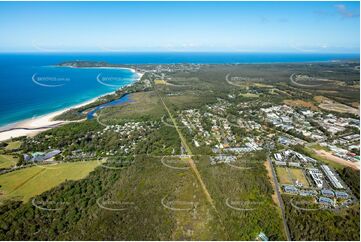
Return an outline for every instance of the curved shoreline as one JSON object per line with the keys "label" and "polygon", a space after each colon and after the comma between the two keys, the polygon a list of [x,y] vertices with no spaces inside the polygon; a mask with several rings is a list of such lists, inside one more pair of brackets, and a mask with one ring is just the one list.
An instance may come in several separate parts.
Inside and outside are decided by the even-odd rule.
{"label": "curved shoreline", "polygon": [[[81,107],[89,104],[94,102],[100,98],[108,95],[113,94],[117,91],[111,91],[113,92],[106,93],[81,103],[73,105],[69,107],[33,118],[26,119],[16,122],[4,125],[0,127],[0,142],[3,141],[22,136],[34,136],[39,133],[47,130],[67,123],[78,122],[84,121],[84,119],[75,121],[63,121],[59,120],[55,121],[53,119],[57,116],[63,113],[72,109]],[[137,72],[133,69],[129,68],[116,68],[119,69],[128,69],[139,76],[130,84],[124,86],[118,89],[118,90],[130,85],[132,85],[141,79],[144,73]],[[98,68],[103,69],[103,67],[93,67]]]}

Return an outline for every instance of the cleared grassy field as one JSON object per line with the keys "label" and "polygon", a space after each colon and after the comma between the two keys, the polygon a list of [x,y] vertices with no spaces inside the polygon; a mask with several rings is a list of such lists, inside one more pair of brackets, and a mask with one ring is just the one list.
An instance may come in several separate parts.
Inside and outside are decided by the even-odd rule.
{"label": "cleared grassy field", "polygon": [[314,153],[313,158],[317,159],[331,166],[336,169],[340,170],[347,166],[357,170],[360,170],[360,168],[358,164],[351,161],[346,160],[341,158],[334,155],[330,152],[324,150],[320,150],[314,149]]}
{"label": "cleared grassy field", "polygon": [[315,95],[314,100],[319,103],[319,107],[322,109],[335,112],[344,113],[350,113],[354,114],[359,115],[359,109],[357,108],[351,107],[322,96],[316,96]]}
{"label": "cleared grassy field", "polygon": [[321,144],[316,143],[314,144],[313,144],[307,147],[311,149],[321,150],[328,151],[329,153],[330,149],[327,147],[319,145]]}
{"label": "cleared grassy field", "polygon": [[157,79],[153,81],[156,83],[154,84],[159,85],[164,85],[168,83],[164,80],[158,79]]}
{"label": "cleared grassy field", "polygon": [[12,150],[20,148],[21,144],[21,141],[12,141],[14,142],[9,142],[7,146],[4,148],[7,150]]}
{"label": "cleared grassy field", "polygon": [[309,187],[309,184],[304,174],[302,169],[293,168],[289,168],[289,170],[293,178],[293,179],[297,180],[301,183],[302,183],[304,187]]}
{"label": "cleared grassy field", "polygon": [[290,175],[286,169],[285,167],[276,167],[276,171],[279,183],[282,184],[293,184],[292,179]]}
{"label": "cleared grassy field", "polygon": [[117,107],[107,108],[101,111],[99,119],[106,124],[114,124],[119,123],[120,120],[127,120],[148,119],[152,118],[153,119],[159,119],[163,114],[164,116],[164,111],[161,104],[158,96],[153,92],[140,92],[132,94],[130,98],[132,102],[127,103],[124,105]]}
{"label": "cleared grassy field", "polygon": [[321,152],[326,152],[323,150],[319,150],[305,147],[304,149],[308,155],[312,158],[320,161],[333,167],[334,169],[341,170],[346,166],[348,165],[340,163],[334,161],[330,159],[326,156],[326,157],[321,155]]}
{"label": "cleared grassy field", "polygon": [[276,166],[276,170],[278,178],[280,184],[293,184],[293,180],[294,181],[298,180],[301,184],[302,183],[304,187],[309,187],[309,184],[302,170],[302,169],[295,168],[277,167]]}
{"label": "cleared grassy field", "polygon": [[5,168],[11,167],[12,166],[16,164],[17,160],[17,158],[15,158],[11,155],[0,155],[0,169]]}
{"label": "cleared grassy field", "polygon": [[10,198],[24,201],[28,201],[32,197],[40,194],[54,187],[67,180],[78,180],[85,177],[100,164],[96,161],[90,161],[88,162],[60,163],[61,164],[38,166],[34,166],[5,174],[0,176],[0,192],[1,190],[0,200]]}
{"label": "cleared grassy field", "polygon": [[326,110],[331,111],[342,113],[348,113],[355,114],[359,114],[359,113],[358,109],[353,108],[343,104],[334,102],[330,102],[328,103],[323,103],[319,105],[319,107]]}
{"label": "cleared grassy field", "polygon": [[247,98],[256,98],[260,96],[258,94],[250,93],[244,93],[240,94],[240,95]]}
{"label": "cleared grassy field", "polygon": [[287,105],[297,107],[305,107],[310,109],[314,111],[320,110],[319,109],[319,108],[311,102],[306,101],[298,99],[296,100],[286,99],[288,100],[284,100],[284,103]]}
{"label": "cleared grassy field", "polygon": [[166,96],[165,95],[164,100],[169,108],[174,111],[175,110],[184,109],[199,108],[204,105],[207,101],[210,102],[214,97],[209,96],[209,97],[202,96],[198,96],[193,93],[189,92],[186,92],[181,95],[175,96]]}
{"label": "cleared grassy field", "polygon": [[177,106],[195,102],[200,98],[194,95],[190,94],[188,95],[181,95],[177,96],[167,97],[167,101],[168,101],[172,104]]}

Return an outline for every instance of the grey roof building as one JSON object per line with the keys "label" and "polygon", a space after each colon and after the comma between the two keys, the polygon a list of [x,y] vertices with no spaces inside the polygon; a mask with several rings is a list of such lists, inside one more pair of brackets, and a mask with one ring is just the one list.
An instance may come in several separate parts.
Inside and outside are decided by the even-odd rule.
{"label": "grey roof building", "polygon": [[346,199],[350,196],[345,192],[336,191],[335,194],[337,198],[341,198]]}
{"label": "grey roof building", "polygon": [[320,197],[318,201],[321,205],[322,204],[332,206],[334,205],[334,201],[332,199],[325,197]]}
{"label": "grey roof building", "polygon": [[323,196],[330,197],[334,197],[335,195],[333,191],[332,190],[324,189],[322,191],[321,189],[321,193]]}

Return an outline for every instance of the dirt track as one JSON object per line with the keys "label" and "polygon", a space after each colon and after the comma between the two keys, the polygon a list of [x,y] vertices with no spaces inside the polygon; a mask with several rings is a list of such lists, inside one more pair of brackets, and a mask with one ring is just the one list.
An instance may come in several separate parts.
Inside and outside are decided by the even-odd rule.
{"label": "dirt track", "polygon": [[[196,177],[198,181],[201,186],[205,196],[207,200],[215,210],[217,210],[212,199],[208,190],[205,185],[199,172],[192,158],[190,158],[192,157],[188,158],[188,162]],[[172,121],[175,128],[181,140],[182,144],[186,150],[187,154],[192,156],[193,155],[191,150],[187,144],[187,143],[185,139],[179,129],[177,123],[174,118],[164,101],[160,94],[157,92],[160,99],[163,105]]]}
{"label": "dirt track", "polygon": [[[267,171],[267,174],[269,178],[271,184],[274,191],[276,190],[276,187],[274,183],[274,179],[272,173],[272,168],[270,166],[269,162],[266,160],[264,163],[265,167]],[[279,206],[280,206],[276,193],[274,192],[272,195],[272,199],[278,207]]]}
{"label": "dirt track", "polygon": [[348,161],[339,157],[335,156],[332,154],[323,150],[318,150],[314,149],[315,153],[320,156],[331,161],[335,162],[344,166],[347,166],[352,168],[356,170],[360,170],[360,162],[354,162]]}

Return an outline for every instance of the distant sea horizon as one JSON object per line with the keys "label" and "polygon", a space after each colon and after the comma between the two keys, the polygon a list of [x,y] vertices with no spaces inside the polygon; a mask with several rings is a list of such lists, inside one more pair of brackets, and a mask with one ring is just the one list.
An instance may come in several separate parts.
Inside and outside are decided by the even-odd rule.
{"label": "distant sea horizon", "polygon": [[[0,53],[0,127],[27,119],[40,116],[74,106],[97,97],[116,90],[126,85],[133,83],[137,78],[137,74],[126,69],[72,68],[54,66],[62,62],[79,60],[90,61],[101,61],[116,64],[177,64],[181,63],[204,64],[246,64],[279,63],[323,62],[349,60],[359,61],[360,54],[320,54],[308,53],[304,54],[292,53],[242,53],[220,52],[127,52],[81,53],[29,52],[27,53]],[[103,81],[99,82],[100,77]]]}

